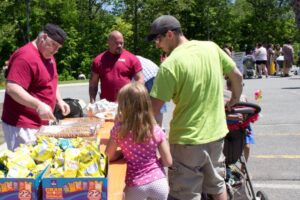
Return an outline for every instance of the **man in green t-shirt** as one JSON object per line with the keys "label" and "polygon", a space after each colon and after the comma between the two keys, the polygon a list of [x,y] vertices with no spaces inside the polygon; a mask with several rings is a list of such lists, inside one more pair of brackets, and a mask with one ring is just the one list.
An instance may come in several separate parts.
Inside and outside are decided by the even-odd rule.
{"label": "man in green t-shirt", "polygon": [[156,47],[161,49],[169,55],[161,65],[151,92],[152,102],[155,114],[159,113],[159,111],[164,102],[172,100],[176,105],[170,125],[169,141],[172,155],[174,160],[173,166],[169,168],[169,180],[170,188],[169,199],[190,200],[201,199],[201,193],[204,192],[213,195],[215,199],[227,199],[225,184],[224,180],[225,172],[223,149],[223,139],[228,131],[225,117],[223,93],[223,76],[226,75],[231,80],[233,89],[231,98],[227,104],[229,108],[239,101],[242,90],[242,76],[232,59],[216,44],[210,41],[190,41],[183,35],[179,21],[171,15],[163,15],[155,20],[151,25],[150,32],[147,38],[150,41],[155,40]]}

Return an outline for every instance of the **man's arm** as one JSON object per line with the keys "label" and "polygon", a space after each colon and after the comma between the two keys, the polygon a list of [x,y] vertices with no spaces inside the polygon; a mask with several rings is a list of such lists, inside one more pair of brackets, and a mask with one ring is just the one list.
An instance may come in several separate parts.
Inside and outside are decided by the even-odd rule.
{"label": "man's arm", "polygon": [[16,83],[11,81],[8,81],[7,83],[6,90],[7,94],[13,99],[20,104],[25,106],[36,110],[41,119],[46,120],[55,120],[55,118],[52,112],[52,110],[48,105],[36,98],[31,95],[22,87]]}
{"label": "man's arm", "polygon": [[89,91],[90,103],[94,103],[95,102],[98,90],[98,84],[100,79],[99,74],[92,72],[91,73],[91,77],[89,81]]}
{"label": "man's arm", "polygon": [[227,104],[227,105],[229,109],[238,102],[239,102],[242,91],[242,83],[243,79],[242,75],[236,66],[232,71],[227,74],[228,77],[231,83],[231,88],[232,93],[230,101]]}
{"label": "man's arm", "polygon": [[138,71],[140,72],[136,73],[134,77],[135,81],[140,82],[138,83],[144,84],[144,77],[142,71]]}

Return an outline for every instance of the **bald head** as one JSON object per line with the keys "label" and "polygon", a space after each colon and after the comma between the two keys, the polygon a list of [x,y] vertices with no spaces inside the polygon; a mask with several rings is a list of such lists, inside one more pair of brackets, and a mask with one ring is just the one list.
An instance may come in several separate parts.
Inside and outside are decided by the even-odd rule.
{"label": "bald head", "polygon": [[108,45],[109,51],[113,54],[121,54],[122,52],[122,50],[124,45],[124,41],[122,33],[121,33],[118,31],[114,31],[110,33],[108,37]]}

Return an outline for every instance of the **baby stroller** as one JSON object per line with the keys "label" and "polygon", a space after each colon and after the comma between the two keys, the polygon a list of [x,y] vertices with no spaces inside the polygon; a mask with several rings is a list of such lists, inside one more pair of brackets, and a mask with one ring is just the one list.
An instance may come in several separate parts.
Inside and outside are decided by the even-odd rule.
{"label": "baby stroller", "polygon": [[243,73],[244,78],[253,78],[257,77],[255,61],[255,59],[253,55],[247,54],[249,55],[247,55],[243,58],[244,74]]}
{"label": "baby stroller", "polygon": [[227,169],[226,179],[225,180],[227,188],[228,195],[228,199],[234,199],[234,194],[244,183],[247,199],[252,200],[268,200],[267,195],[262,191],[258,191],[255,195],[255,192],[251,182],[245,159],[243,152],[245,144],[246,129],[249,125],[249,124],[254,122],[258,119],[258,115],[261,109],[258,105],[250,103],[239,103],[234,106],[230,112],[226,110],[226,115],[235,114],[241,114],[244,119],[239,121],[235,120],[227,121],[229,132],[225,138],[224,143],[224,148],[223,152],[226,158],[225,162]]}
{"label": "baby stroller", "polygon": [[[225,160],[226,168],[226,176],[225,180],[228,200],[235,200],[235,195],[243,185],[244,182],[246,197],[242,199],[253,200],[268,200],[267,195],[262,191],[255,192],[250,178],[245,159],[243,152],[245,144],[246,129],[249,125],[249,124],[254,122],[258,119],[258,115],[261,110],[261,108],[256,104],[240,102],[232,107],[231,111],[226,111],[226,116],[234,114],[240,114],[243,116],[243,120],[228,120],[227,123],[229,131],[224,140],[224,147],[223,152],[226,158]],[[201,199],[208,200],[213,198],[208,194],[202,194]]]}

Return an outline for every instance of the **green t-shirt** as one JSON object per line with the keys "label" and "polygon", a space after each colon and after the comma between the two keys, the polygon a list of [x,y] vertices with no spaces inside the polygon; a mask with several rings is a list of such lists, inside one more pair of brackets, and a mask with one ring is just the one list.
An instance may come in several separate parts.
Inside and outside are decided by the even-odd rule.
{"label": "green t-shirt", "polygon": [[169,143],[173,144],[203,144],[215,141],[225,136],[228,132],[225,117],[223,94],[223,73],[229,73],[235,66],[234,62],[219,46],[212,42],[204,41],[189,41],[175,48],[166,60],[162,63],[151,92],[151,96],[164,101],[169,101],[172,99],[176,106],[173,115],[170,125]]}

